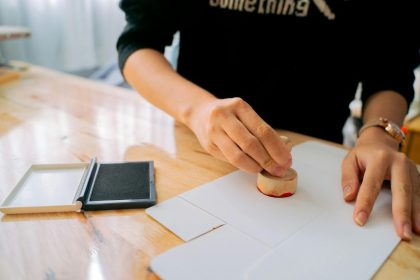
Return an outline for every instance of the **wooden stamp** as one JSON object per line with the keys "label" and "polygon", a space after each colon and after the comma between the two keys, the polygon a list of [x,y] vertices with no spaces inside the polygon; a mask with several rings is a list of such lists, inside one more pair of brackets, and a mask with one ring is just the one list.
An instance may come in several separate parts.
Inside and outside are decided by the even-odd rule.
{"label": "wooden stamp", "polygon": [[[277,177],[272,175],[264,170],[258,174],[257,183],[257,187],[260,192],[268,196],[275,197],[288,197],[292,195],[296,192],[297,182],[297,173],[293,168],[289,168],[282,177]],[[289,138],[285,136],[280,136],[281,139],[286,145],[290,152],[292,144]]]}
{"label": "wooden stamp", "polygon": [[290,167],[282,177],[277,177],[272,175],[264,170],[258,174],[257,183],[257,187],[260,192],[268,196],[275,197],[288,197],[292,195],[296,192],[297,182],[297,172]]}

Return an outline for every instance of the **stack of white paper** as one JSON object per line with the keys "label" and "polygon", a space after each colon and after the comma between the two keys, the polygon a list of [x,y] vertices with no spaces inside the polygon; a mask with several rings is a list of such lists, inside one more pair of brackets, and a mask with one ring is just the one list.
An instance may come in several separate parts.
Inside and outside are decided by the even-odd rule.
{"label": "stack of white paper", "polygon": [[298,172],[298,186],[296,194],[287,198],[274,198],[263,195],[256,188],[256,175],[237,171],[164,202],[147,209],[147,213],[167,227],[184,240],[188,242],[164,253],[152,260],[151,269],[165,279],[370,279],[399,242],[392,223],[391,200],[389,190],[383,190],[376,201],[372,216],[365,227],[357,227],[352,220],[353,205],[345,203],[342,198],[341,183],[341,162],[346,153],[345,150],[314,142],[307,142],[297,146],[293,150],[294,169]]}

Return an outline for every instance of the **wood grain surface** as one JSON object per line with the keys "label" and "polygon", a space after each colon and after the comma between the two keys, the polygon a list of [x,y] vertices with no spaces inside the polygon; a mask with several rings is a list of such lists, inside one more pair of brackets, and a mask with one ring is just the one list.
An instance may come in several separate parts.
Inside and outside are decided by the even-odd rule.
{"label": "wood grain surface", "polygon": [[[163,201],[235,170],[232,166],[216,159],[204,152],[190,130],[174,121],[169,117],[146,102],[135,92],[32,66],[20,79],[0,85],[0,201],[4,199],[29,166],[36,163],[69,163],[86,161],[95,156],[102,162],[151,160],[155,162],[158,201]],[[0,215],[0,279],[153,279],[157,278],[147,269],[151,258],[182,243],[180,239],[145,214],[144,209],[132,210],[20,215]],[[420,279],[420,239],[417,235],[411,243],[402,242],[376,275],[377,279]],[[311,138],[285,131],[280,131],[296,144]]]}

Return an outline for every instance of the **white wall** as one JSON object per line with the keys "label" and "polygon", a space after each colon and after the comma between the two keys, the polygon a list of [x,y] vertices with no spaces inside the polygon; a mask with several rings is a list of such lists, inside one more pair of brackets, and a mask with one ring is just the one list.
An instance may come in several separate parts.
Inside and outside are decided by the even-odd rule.
{"label": "white wall", "polygon": [[17,59],[59,70],[72,72],[95,68],[116,60],[117,53],[115,47],[117,38],[121,32],[125,23],[123,12],[118,7],[118,0],[0,0],[0,25],[16,25],[30,28],[32,33],[31,38],[5,42],[0,42],[0,52],[8,59]]}

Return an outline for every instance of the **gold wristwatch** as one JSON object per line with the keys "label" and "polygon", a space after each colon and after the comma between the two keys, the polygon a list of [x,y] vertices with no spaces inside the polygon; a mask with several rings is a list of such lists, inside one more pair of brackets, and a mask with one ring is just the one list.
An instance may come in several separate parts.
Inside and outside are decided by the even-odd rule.
{"label": "gold wristwatch", "polygon": [[398,142],[401,146],[404,142],[405,138],[405,134],[397,124],[391,121],[386,118],[381,117],[377,120],[371,121],[362,126],[359,131],[358,133],[359,137],[363,131],[368,128],[373,127],[381,127],[391,136],[398,141]]}

